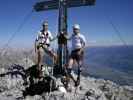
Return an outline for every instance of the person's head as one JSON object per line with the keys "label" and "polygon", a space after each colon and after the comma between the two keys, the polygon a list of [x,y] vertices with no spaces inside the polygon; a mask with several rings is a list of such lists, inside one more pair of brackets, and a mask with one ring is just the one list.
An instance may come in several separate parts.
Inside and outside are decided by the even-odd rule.
{"label": "person's head", "polygon": [[44,21],[42,25],[44,31],[47,31],[48,29],[48,22],[46,21]]}
{"label": "person's head", "polygon": [[79,34],[80,32],[80,25],[79,24],[75,24],[73,27],[73,33],[75,34]]}

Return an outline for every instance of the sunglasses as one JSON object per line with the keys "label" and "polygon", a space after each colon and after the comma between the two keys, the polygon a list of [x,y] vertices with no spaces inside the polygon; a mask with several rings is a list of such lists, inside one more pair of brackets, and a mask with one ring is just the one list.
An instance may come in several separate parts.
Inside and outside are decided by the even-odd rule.
{"label": "sunglasses", "polygon": [[74,28],[73,30],[80,30],[75,28]]}

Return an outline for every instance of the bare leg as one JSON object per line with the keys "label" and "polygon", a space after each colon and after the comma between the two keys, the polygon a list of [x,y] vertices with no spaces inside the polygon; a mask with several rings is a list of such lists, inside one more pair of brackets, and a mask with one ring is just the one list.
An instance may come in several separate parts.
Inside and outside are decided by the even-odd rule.
{"label": "bare leg", "polygon": [[70,81],[71,78],[75,83],[75,81],[71,74],[72,67],[74,60],[71,58],[70,57],[68,64],[67,66],[66,64],[66,85],[65,86],[68,91],[69,91],[69,86],[68,85]]}
{"label": "bare leg", "polygon": [[53,58],[54,58],[54,63],[57,63],[58,58],[57,54],[52,51],[52,50],[45,46],[43,46],[44,51],[47,53],[48,53],[49,56]]}
{"label": "bare leg", "polygon": [[48,53],[49,53],[50,57],[52,57],[54,59],[54,63],[57,63],[57,58],[58,60],[57,54],[50,50]]}
{"label": "bare leg", "polygon": [[71,57],[68,64],[68,68],[72,68],[72,66],[74,61]]}
{"label": "bare leg", "polygon": [[42,67],[44,59],[44,53],[41,47],[37,50],[37,68],[39,72],[39,76],[41,76],[42,73],[41,72]]}
{"label": "bare leg", "polygon": [[41,56],[39,48],[37,51],[37,62],[38,70],[40,70],[40,62]]}
{"label": "bare leg", "polygon": [[74,60],[71,58],[70,57],[67,67],[66,65],[67,74],[69,74],[70,76],[72,68]]}

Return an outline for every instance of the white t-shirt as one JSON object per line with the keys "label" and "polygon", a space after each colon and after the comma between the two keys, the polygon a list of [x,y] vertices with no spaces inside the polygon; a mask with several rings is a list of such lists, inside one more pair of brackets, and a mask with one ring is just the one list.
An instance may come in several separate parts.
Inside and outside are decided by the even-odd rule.
{"label": "white t-shirt", "polygon": [[39,30],[38,35],[36,39],[37,42],[38,40],[38,43],[49,44],[50,44],[50,40],[54,39],[53,38],[53,37],[50,31],[46,31],[42,32],[44,31],[40,31]]}
{"label": "white t-shirt", "polygon": [[80,49],[81,48],[84,46],[85,46],[85,41],[86,43],[85,37],[81,34],[74,35],[74,33],[71,38],[72,42],[72,50]]}

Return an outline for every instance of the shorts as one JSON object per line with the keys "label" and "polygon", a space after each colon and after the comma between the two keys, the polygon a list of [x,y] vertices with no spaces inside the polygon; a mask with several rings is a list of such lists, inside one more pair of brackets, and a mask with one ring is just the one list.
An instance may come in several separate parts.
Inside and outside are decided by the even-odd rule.
{"label": "shorts", "polygon": [[79,54],[80,49],[75,49],[77,50],[73,50],[71,53],[70,58],[71,58],[77,61],[82,61],[83,59],[84,52],[83,51]]}

